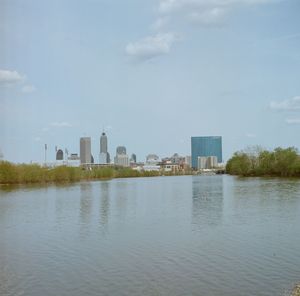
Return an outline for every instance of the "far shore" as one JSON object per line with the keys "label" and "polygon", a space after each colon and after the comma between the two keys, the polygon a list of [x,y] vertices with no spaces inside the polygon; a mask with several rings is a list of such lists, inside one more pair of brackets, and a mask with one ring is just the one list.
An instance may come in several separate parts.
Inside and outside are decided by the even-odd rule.
{"label": "far shore", "polygon": [[13,164],[9,162],[0,162],[0,185],[32,185],[63,184],[84,181],[111,180],[109,179],[126,178],[155,177],[160,176],[175,176],[192,175],[193,173],[191,170],[187,171],[167,172],[159,171],[138,171],[128,167],[102,167],[94,168],[90,170],[79,167],[58,166],[53,168],[29,164]]}

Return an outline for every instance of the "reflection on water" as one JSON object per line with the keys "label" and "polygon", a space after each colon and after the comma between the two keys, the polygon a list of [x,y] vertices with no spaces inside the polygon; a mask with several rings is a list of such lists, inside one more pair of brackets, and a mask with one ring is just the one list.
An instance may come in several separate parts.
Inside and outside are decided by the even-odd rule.
{"label": "reflection on water", "polygon": [[121,295],[139,296],[166,295],[179,296],[183,295],[266,296],[281,296],[300,279],[300,258],[299,254],[300,238],[300,181],[295,180],[250,178],[242,179],[226,176],[184,176],[170,177],[121,179],[99,182],[81,182],[69,186],[29,187],[19,187],[0,192],[0,295],[10,296],[21,295],[39,296],[44,295],[76,296]]}
{"label": "reflection on water", "polygon": [[216,225],[220,223],[222,219],[223,205],[223,176],[194,176],[192,180],[192,186],[193,192],[192,201],[193,199],[192,208],[192,212],[193,222],[194,226],[203,228],[209,225]]}
{"label": "reflection on water", "polygon": [[110,183],[109,181],[105,181],[100,183],[99,182],[100,188],[100,218],[99,220],[101,225],[105,226],[108,224],[110,207]]}
{"label": "reflection on water", "polygon": [[[291,219],[295,216],[299,215],[299,203],[300,181],[296,179],[257,178],[241,178],[235,185],[233,190],[234,204],[236,211],[236,215],[239,215],[239,218],[242,223],[248,223],[251,219],[251,217],[255,217],[253,214],[258,211],[262,214],[258,219],[263,220],[272,219],[275,214],[280,217],[285,217],[285,219]],[[286,216],[287,211],[289,213],[288,218]]]}
{"label": "reflection on water", "polygon": [[127,212],[127,200],[129,196],[129,191],[130,193],[128,181],[124,180],[118,180],[118,185],[115,189],[114,195],[116,206],[117,213],[118,217],[120,220],[121,221],[125,219]]}
{"label": "reflection on water", "polygon": [[85,225],[89,224],[89,223],[91,219],[91,215],[93,207],[92,185],[93,184],[87,182],[85,183],[81,183],[80,186],[80,218],[81,224]]}

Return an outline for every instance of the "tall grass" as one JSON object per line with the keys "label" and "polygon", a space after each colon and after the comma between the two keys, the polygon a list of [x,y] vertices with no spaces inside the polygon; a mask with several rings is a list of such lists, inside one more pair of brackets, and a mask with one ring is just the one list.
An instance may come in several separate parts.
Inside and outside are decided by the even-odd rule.
{"label": "tall grass", "polygon": [[17,165],[5,161],[0,162],[0,184],[19,184],[38,183],[61,182],[68,182],[77,181],[81,180],[82,176],[82,171],[80,168],[76,168],[63,166],[52,168],[42,167],[38,165],[24,164]]}
{"label": "tall grass", "polygon": [[60,166],[53,168],[44,167],[34,164],[14,164],[3,160],[0,164],[0,184],[23,184],[48,183],[73,182],[83,180],[90,180],[105,179],[118,178],[141,177],[146,177],[159,176],[161,172],[151,171],[140,172],[131,168],[119,167],[106,167],[94,168],[90,170],[85,170],[79,167],[74,167]]}

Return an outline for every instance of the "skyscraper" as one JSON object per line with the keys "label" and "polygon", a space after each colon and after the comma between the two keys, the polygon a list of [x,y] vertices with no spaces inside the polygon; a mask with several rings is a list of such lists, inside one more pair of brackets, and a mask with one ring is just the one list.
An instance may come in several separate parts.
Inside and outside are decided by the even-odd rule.
{"label": "skyscraper", "polygon": [[118,146],[116,149],[116,154],[119,155],[126,155],[126,147],[122,146]]}
{"label": "skyscraper", "polygon": [[222,137],[220,136],[208,136],[206,137],[191,137],[191,150],[192,164],[192,168],[197,169],[198,167],[198,157],[203,157],[216,156],[217,158],[218,163],[222,163]]}
{"label": "skyscraper", "polygon": [[105,153],[109,152],[107,150],[107,137],[105,133],[106,132],[103,132],[100,138],[100,153]]}
{"label": "skyscraper", "polygon": [[129,158],[127,154],[126,153],[126,148],[123,146],[118,146],[116,150],[116,155],[114,159],[114,163],[117,165],[124,166],[129,166]]}
{"label": "skyscraper", "polygon": [[91,162],[92,157],[91,154],[91,138],[89,137],[84,137],[80,138],[80,163],[83,164],[90,164]]}
{"label": "skyscraper", "polygon": [[136,163],[136,154],[133,153],[131,156],[130,161],[132,163]]}
{"label": "skyscraper", "polygon": [[106,132],[103,132],[100,138],[100,148],[99,163],[101,164],[105,164],[109,163],[108,147],[107,142],[107,137],[105,133]]}

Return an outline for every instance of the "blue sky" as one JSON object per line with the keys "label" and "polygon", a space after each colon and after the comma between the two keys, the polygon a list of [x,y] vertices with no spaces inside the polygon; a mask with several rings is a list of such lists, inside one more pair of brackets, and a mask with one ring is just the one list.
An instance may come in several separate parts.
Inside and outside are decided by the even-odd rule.
{"label": "blue sky", "polygon": [[171,155],[176,152],[182,155],[190,155],[190,136],[222,135],[224,159],[228,159],[235,151],[257,144],[269,149],[279,146],[294,146],[300,149],[300,17],[300,2],[296,0],[127,0],[120,1],[104,0],[54,0],[50,1],[30,0],[0,0],[0,147],[6,159],[17,162],[42,161],[44,156],[44,143],[48,144],[48,159],[54,159],[55,147],[68,148],[69,152],[79,152],[79,137],[92,136],[92,154],[98,159],[100,135],[104,126],[108,136],[110,154],[114,157],[116,145],[125,145],[129,154],[136,153],[139,161],[143,161],[148,153],[156,153],[161,157]]}

